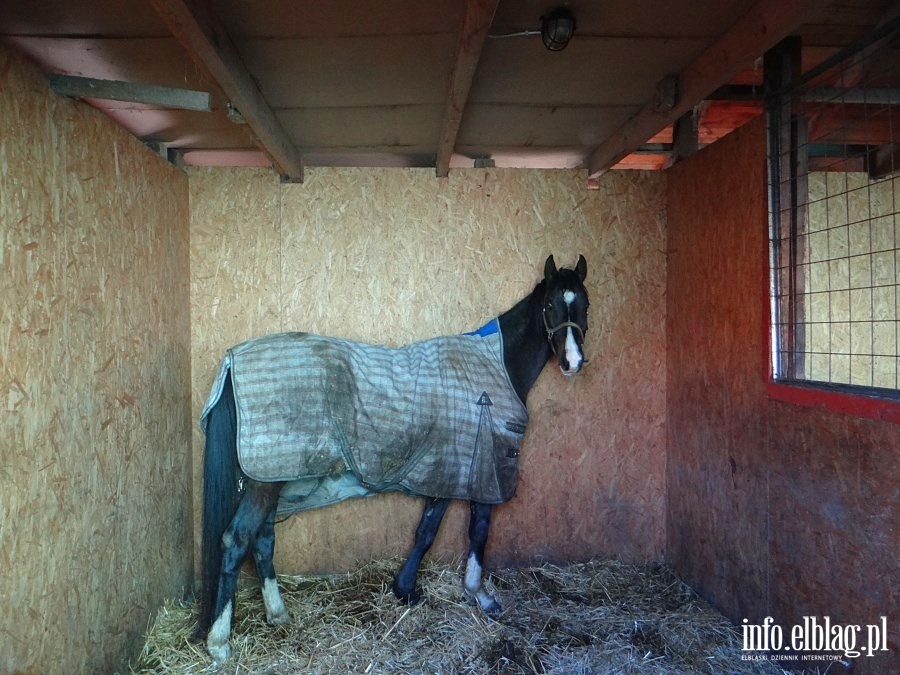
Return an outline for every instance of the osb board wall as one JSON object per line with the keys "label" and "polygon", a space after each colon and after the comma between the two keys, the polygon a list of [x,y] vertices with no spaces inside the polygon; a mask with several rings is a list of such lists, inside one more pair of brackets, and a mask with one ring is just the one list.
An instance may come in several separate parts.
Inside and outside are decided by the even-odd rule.
{"label": "osb board wall", "polygon": [[900,673],[900,642],[896,628],[900,619],[900,451],[900,425],[842,415],[773,401],[769,404],[771,461],[770,486],[772,616],[785,626],[801,625],[804,616],[830,617],[833,624],[864,626],[858,642],[865,643],[867,625],[880,624],[880,617],[887,616],[888,651],[857,659],[853,673]]}
{"label": "osb board wall", "polygon": [[[268,171],[199,169],[190,171],[194,419],[198,416],[224,348],[253,336],[281,330],[302,330],[394,345],[437,335],[470,330],[512,306],[539,282],[546,256],[554,252],[558,263],[572,266],[581,252],[588,261],[588,284],[592,303],[586,349],[591,362],[580,377],[567,381],[555,367],[546,369],[528,400],[532,421],[522,452],[522,473],[517,498],[495,510],[488,555],[490,564],[510,564],[542,559],[567,560],[599,555],[632,560],[660,557],[663,544],[664,404],[664,175],[644,173],[609,174],[598,192],[587,191],[582,171],[454,171],[448,180],[437,180],[431,170],[310,169],[303,185],[281,185]],[[278,526],[277,563],[284,572],[343,571],[359,560],[405,555],[421,510],[421,502],[401,495],[384,495],[302,514]],[[458,504],[448,514],[433,553],[444,558],[465,553],[468,509]],[[195,431],[195,470],[198,494],[203,436]]]}
{"label": "osb board wall", "polygon": [[764,127],[758,121],[740,129],[668,172],[668,344],[667,553],[680,575],[733,618],[760,616],[765,607],[766,579],[765,389],[763,366],[767,248]]}
{"label": "osb board wall", "polygon": [[0,672],[68,673],[122,670],[138,645],[151,615],[165,597],[179,596],[191,581],[191,513],[189,387],[189,306],[188,191],[186,178],[89,107],[50,94],[45,78],[0,46],[0,313],[0,477]]}
{"label": "osb board wall", "polygon": [[[847,625],[875,624],[885,614],[889,625],[896,625],[900,576],[896,553],[900,548],[897,501],[900,496],[900,426],[766,399],[768,299],[764,129],[761,118],[668,171],[668,345],[667,554],[679,573],[739,624],[745,617],[755,624],[770,615],[784,627],[785,635],[806,616],[831,617],[832,622]],[[900,653],[894,634],[887,654],[855,660],[854,672],[879,673],[898,672]]]}

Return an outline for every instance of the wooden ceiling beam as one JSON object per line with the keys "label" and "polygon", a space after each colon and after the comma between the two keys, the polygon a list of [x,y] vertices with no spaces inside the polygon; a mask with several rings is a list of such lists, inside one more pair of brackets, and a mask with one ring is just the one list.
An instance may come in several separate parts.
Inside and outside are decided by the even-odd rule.
{"label": "wooden ceiling beam", "polygon": [[441,178],[448,175],[451,156],[453,152],[467,99],[488,31],[500,0],[467,0],[464,6],[457,40],[455,60],[450,79],[450,84],[444,110],[436,159],[436,175]]}
{"label": "wooden ceiling beam", "polygon": [[586,160],[590,179],[595,179],[665,127],[689,111],[698,103],[731,79],[744,67],[804,23],[807,12],[821,4],[813,0],[760,0],[726,32],[691,62],[678,76],[678,101],[668,110],[654,101],[649,102],[589,155]]}
{"label": "wooden ceiling beam", "polygon": [[211,95],[206,92],[121,81],[63,75],[50,75],[49,82],[51,89],[58,94],[74,98],[91,98],[144,104],[166,108],[180,109],[205,112],[211,111]]}
{"label": "wooden ceiling beam", "polygon": [[271,159],[280,173],[289,181],[303,182],[303,167],[300,154],[263,96],[222,25],[213,12],[207,0],[150,0],[150,3],[176,38],[198,64],[207,70],[248,124],[259,146]]}

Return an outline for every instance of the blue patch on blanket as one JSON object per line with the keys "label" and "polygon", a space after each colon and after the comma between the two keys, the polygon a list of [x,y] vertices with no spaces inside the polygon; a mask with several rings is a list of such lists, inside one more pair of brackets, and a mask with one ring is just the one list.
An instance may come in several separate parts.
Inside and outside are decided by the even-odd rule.
{"label": "blue patch on blanket", "polygon": [[499,327],[499,323],[497,319],[493,319],[481,327],[473,331],[463,334],[468,335],[484,337],[500,333]]}

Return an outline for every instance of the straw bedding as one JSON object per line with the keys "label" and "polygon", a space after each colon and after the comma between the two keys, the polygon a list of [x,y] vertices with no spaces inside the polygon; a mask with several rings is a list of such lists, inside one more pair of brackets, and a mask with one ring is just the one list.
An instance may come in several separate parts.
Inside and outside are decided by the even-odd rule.
{"label": "straw bedding", "polygon": [[256,579],[245,575],[239,588],[234,626],[232,658],[217,670],[211,666],[203,645],[191,642],[197,608],[190,604],[169,603],[161,610],[151,628],[133,673],[256,673],[260,674],[403,673],[554,673],[570,675],[593,673],[774,673],[784,672],[770,663],[741,661],[741,633],[662,565],[638,566],[606,561],[494,571],[489,582],[504,604],[504,612],[496,622],[465,601],[461,582],[462,566],[425,562],[419,576],[424,602],[411,607],[399,605],[389,589],[398,561],[367,563],[347,574],[323,577],[282,576],[278,579],[293,622],[276,628],[267,627]]}

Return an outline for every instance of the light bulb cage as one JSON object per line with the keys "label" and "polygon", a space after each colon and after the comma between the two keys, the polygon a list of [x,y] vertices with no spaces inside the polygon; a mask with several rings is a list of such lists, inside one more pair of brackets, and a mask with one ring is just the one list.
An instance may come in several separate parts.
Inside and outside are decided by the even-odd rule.
{"label": "light bulb cage", "polygon": [[576,26],[575,18],[572,12],[566,7],[557,7],[548,16],[542,17],[541,34],[543,44],[549,51],[561,51],[566,47],[574,34]]}

